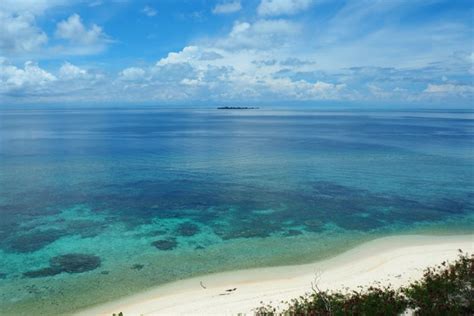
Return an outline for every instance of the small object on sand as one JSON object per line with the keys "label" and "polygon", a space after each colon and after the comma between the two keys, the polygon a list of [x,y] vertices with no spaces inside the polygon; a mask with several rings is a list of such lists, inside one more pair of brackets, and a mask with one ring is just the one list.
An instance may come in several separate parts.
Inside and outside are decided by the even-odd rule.
{"label": "small object on sand", "polygon": [[227,289],[226,292],[232,292],[236,290],[238,288],[235,288],[231,289]]}
{"label": "small object on sand", "polygon": [[202,281],[200,281],[200,286],[204,289],[206,289],[206,287],[204,286]]}

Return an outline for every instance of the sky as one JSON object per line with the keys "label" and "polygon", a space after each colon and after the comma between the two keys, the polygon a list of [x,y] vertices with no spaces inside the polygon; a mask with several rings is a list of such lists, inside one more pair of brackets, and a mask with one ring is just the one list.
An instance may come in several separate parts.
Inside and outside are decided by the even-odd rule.
{"label": "sky", "polygon": [[0,104],[143,104],[171,105],[228,104],[238,105],[257,104],[317,105],[326,104],[359,104],[373,107],[389,105],[454,108],[469,107],[474,103],[474,1],[467,0],[178,0],[0,0]]}

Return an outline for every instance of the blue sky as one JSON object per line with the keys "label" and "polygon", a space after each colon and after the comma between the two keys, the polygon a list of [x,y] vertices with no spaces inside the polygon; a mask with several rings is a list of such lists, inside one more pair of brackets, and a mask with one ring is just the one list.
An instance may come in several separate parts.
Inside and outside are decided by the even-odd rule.
{"label": "blue sky", "polygon": [[196,0],[157,0],[153,1],[109,0],[1,0],[0,5],[0,102],[4,104],[56,103],[195,104],[256,104],[260,103],[291,104],[357,103],[370,106],[385,105],[417,105],[439,107],[464,107],[472,105],[474,94],[474,5],[472,1],[360,0],[349,1],[329,0],[230,0],[218,1]]}

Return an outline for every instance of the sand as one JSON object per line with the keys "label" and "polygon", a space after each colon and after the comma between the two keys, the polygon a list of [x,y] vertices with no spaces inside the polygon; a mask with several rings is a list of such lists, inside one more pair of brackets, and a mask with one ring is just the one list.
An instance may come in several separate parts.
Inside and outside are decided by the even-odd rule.
{"label": "sand", "polygon": [[395,287],[399,287],[421,277],[425,268],[439,264],[446,260],[453,261],[458,255],[458,248],[470,253],[474,253],[474,235],[446,236],[422,236],[414,235],[381,238],[361,245],[330,259],[309,264],[243,270],[212,274],[170,283],[135,295],[80,311],[77,315],[110,315],[121,312],[126,316],[137,315],[226,315],[249,314],[263,302],[283,307],[282,301],[286,301],[312,291],[312,283],[316,278],[319,289],[356,289],[360,286],[367,286],[378,282],[382,285],[390,284]]}

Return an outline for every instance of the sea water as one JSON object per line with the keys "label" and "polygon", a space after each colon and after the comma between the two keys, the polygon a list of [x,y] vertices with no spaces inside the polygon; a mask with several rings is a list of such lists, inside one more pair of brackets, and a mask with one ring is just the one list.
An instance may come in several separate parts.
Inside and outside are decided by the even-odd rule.
{"label": "sea water", "polygon": [[12,106],[0,110],[0,314],[53,314],[70,312],[176,280],[214,272],[248,268],[305,263],[332,256],[363,242],[382,236],[401,234],[455,234],[472,232],[474,227],[473,143],[474,115],[468,111],[368,111],[266,110],[164,109],[149,107],[107,108],[37,107],[20,109]]}

